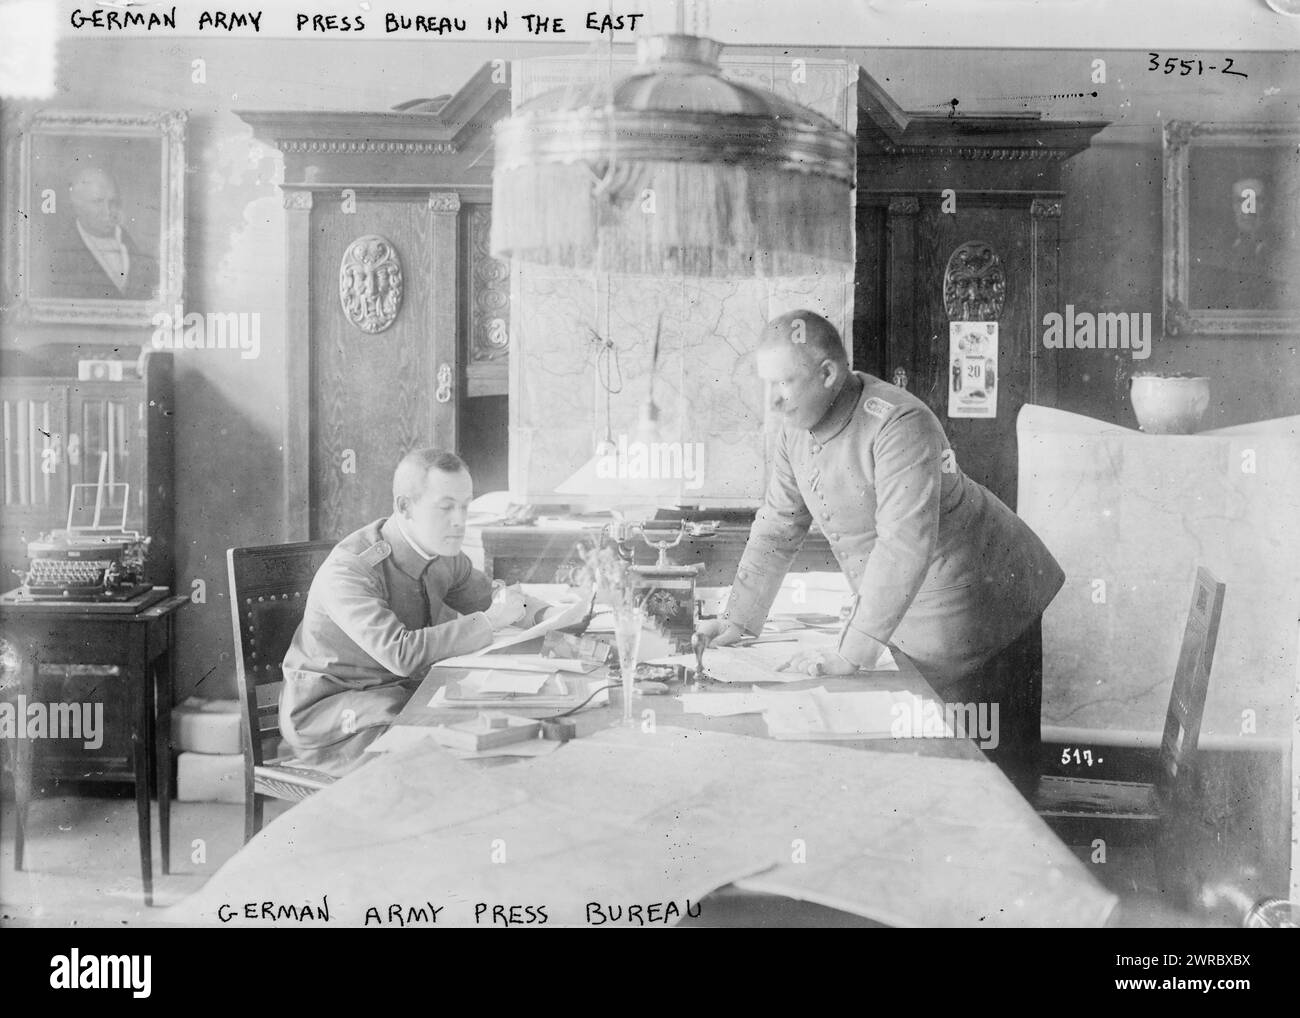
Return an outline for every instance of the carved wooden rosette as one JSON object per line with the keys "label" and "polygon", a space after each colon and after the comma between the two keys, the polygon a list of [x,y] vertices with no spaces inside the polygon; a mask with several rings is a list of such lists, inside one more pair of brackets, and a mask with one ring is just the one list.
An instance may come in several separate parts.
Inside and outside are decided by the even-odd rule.
{"label": "carved wooden rosette", "polygon": [[340,266],[339,287],[341,306],[349,321],[368,335],[382,332],[393,324],[401,307],[403,292],[403,280],[401,263],[394,245],[387,239],[377,234],[358,237],[347,246]]}
{"label": "carved wooden rosette", "polygon": [[470,212],[469,220],[471,263],[471,359],[475,361],[489,361],[506,355],[509,347],[509,269],[507,264],[491,255],[489,245],[491,212],[489,208],[480,206]]}
{"label": "carved wooden rosette", "polygon": [[981,241],[969,241],[959,246],[949,258],[943,278],[943,296],[945,312],[951,321],[997,321],[1001,316],[1006,297],[1006,275],[998,255],[989,244]]}

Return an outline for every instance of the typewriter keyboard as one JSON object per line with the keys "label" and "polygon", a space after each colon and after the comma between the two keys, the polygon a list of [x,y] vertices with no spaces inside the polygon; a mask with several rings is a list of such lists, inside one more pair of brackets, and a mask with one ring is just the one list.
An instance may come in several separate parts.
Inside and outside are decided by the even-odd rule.
{"label": "typewriter keyboard", "polygon": [[27,585],[33,587],[92,587],[102,585],[106,571],[112,564],[112,560],[37,560],[32,561],[26,581]]}

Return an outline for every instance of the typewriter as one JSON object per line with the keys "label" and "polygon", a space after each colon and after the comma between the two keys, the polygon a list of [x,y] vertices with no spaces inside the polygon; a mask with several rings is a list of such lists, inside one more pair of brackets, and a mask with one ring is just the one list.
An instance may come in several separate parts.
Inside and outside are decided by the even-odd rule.
{"label": "typewriter", "polygon": [[105,602],[130,600],[151,589],[151,585],[143,582],[144,565],[149,539],[125,527],[131,489],[128,484],[106,484],[102,481],[97,484],[73,484],[67,526],[28,544],[29,568],[23,577],[22,592],[24,599]]}

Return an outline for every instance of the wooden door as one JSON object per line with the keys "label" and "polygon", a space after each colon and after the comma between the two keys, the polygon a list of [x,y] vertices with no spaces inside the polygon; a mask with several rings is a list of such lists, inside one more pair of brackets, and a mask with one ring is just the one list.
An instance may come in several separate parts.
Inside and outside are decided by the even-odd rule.
{"label": "wooden door", "polygon": [[[1025,402],[1054,402],[1055,394],[1041,341],[1041,315],[1056,308],[1056,227],[1059,202],[1039,200],[1023,192],[962,192],[957,214],[943,211],[940,197],[933,194],[891,200],[885,222],[887,315],[883,377],[921,397],[943,423],[961,470],[1015,508],[1018,477],[1016,417]],[[990,419],[949,416],[950,363],[949,352],[950,321],[997,321],[996,416]],[[960,252],[980,251],[989,275],[1001,278],[972,299],[962,300],[970,269],[964,269]]]}
{"label": "wooden door", "polygon": [[[392,511],[391,473],[400,457],[411,449],[430,444],[454,450],[459,443],[457,409],[463,387],[458,325],[459,196],[455,193],[374,192],[357,193],[354,204],[317,197],[311,207],[310,294],[310,527],[312,539],[336,539]],[[344,264],[366,238],[381,238],[390,253],[382,281],[353,283],[353,289],[377,291],[361,298],[359,325],[347,308],[340,289],[351,277]]]}

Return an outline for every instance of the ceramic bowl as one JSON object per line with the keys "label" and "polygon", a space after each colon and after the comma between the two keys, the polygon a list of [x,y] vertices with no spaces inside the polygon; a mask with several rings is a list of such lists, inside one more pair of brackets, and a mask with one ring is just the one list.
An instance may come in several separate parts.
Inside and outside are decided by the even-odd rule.
{"label": "ceramic bowl", "polygon": [[1131,378],[1131,399],[1141,430],[1148,434],[1191,434],[1195,432],[1209,405],[1210,381],[1207,377],[1136,375]]}

